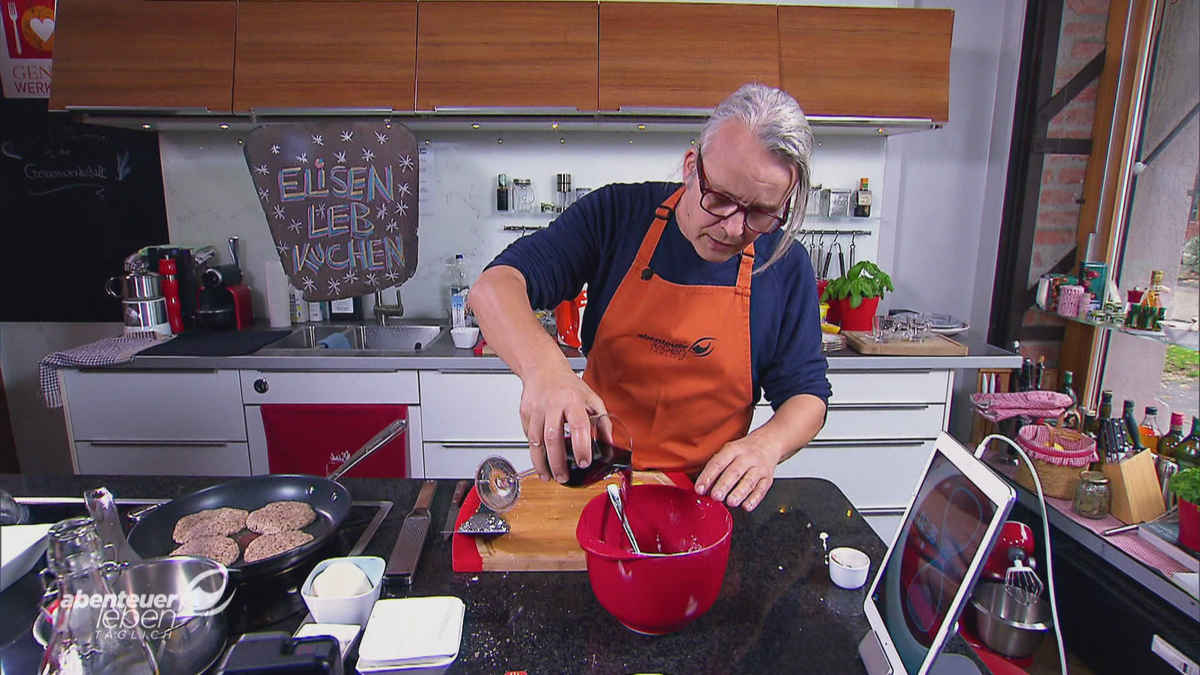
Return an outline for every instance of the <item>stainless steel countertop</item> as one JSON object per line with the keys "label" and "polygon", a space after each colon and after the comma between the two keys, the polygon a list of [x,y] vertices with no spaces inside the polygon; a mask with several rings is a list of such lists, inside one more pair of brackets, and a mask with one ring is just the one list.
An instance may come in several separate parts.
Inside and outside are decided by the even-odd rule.
{"label": "stainless steel countertop", "polygon": [[[234,369],[280,371],[309,371],[382,372],[402,370],[485,371],[511,371],[505,362],[496,356],[475,356],[471,350],[455,348],[447,333],[429,347],[417,353],[400,353],[322,350],[298,350],[290,354],[281,354],[279,349],[269,354],[255,353],[243,356],[217,357],[170,356],[138,356],[132,363],[109,367],[113,369],[146,370],[199,370]],[[968,356],[865,356],[846,348],[827,356],[830,371],[883,370],[972,370],[984,368],[1018,368],[1022,361],[1020,356],[981,342],[959,340],[969,347]],[[573,369],[582,370],[587,360],[578,350],[564,348],[563,352]]]}

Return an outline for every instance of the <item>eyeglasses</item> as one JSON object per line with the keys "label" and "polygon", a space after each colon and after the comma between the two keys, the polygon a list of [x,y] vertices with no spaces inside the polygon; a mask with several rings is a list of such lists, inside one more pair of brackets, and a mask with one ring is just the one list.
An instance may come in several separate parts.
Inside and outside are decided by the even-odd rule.
{"label": "eyeglasses", "polygon": [[743,227],[758,234],[767,234],[776,230],[787,221],[792,202],[790,197],[782,207],[774,212],[759,208],[742,204],[733,198],[718,191],[710,189],[704,172],[701,154],[697,152],[697,170],[700,193],[700,205],[703,210],[711,215],[721,218],[727,218],[739,212],[743,212]]}

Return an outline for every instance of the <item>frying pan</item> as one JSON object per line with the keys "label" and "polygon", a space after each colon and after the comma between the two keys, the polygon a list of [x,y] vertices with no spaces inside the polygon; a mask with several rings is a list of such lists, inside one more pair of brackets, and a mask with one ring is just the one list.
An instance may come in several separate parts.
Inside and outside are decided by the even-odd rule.
{"label": "frying pan", "polygon": [[300,501],[312,507],[316,515],[316,520],[302,530],[314,536],[312,541],[290,550],[253,563],[246,563],[241,560],[228,567],[230,582],[238,583],[269,577],[294,567],[316,553],[337,530],[348,514],[351,506],[350,493],[337,480],[360,461],[399,435],[407,426],[407,420],[397,420],[381,431],[337,469],[327,477],[303,475],[262,475],[226,482],[130,515],[136,521],[127,538],[131,547],[143,558],[167,556],[179,545],[172,540],[175,524],[183,517],[204,510],[225,507],[239,508],[251,512],[275,501]]}

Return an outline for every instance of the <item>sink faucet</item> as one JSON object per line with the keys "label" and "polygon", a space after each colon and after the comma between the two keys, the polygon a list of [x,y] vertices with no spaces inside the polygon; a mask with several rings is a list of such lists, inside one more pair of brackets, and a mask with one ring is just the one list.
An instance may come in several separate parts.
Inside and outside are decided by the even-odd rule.
{"label": "sink faucet", "polygon": [[404,311],[399,288],[396,288],[396,304],[390,305],[384,303],[381,291],[376,291],[374,297],[375,302],[374,309],[374,313],[378,325],[382,326],[386,326],[389,317],[397,319],[403,316]]}

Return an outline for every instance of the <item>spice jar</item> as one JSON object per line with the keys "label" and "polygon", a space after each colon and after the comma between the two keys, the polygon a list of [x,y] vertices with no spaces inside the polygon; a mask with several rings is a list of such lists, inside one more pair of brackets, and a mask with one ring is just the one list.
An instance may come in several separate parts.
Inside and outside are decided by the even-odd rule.
{"label": "spice jar", "polygon": [[1104,518],[1109,512],[1111,497],[1111,490],[1108,479],[1101,472],[1095,471],[1082,471],[1080,475],[1080,481],[1076,488],[1073,503],[1073,508],[1076,513],[1086,518],[1095,519]]}

